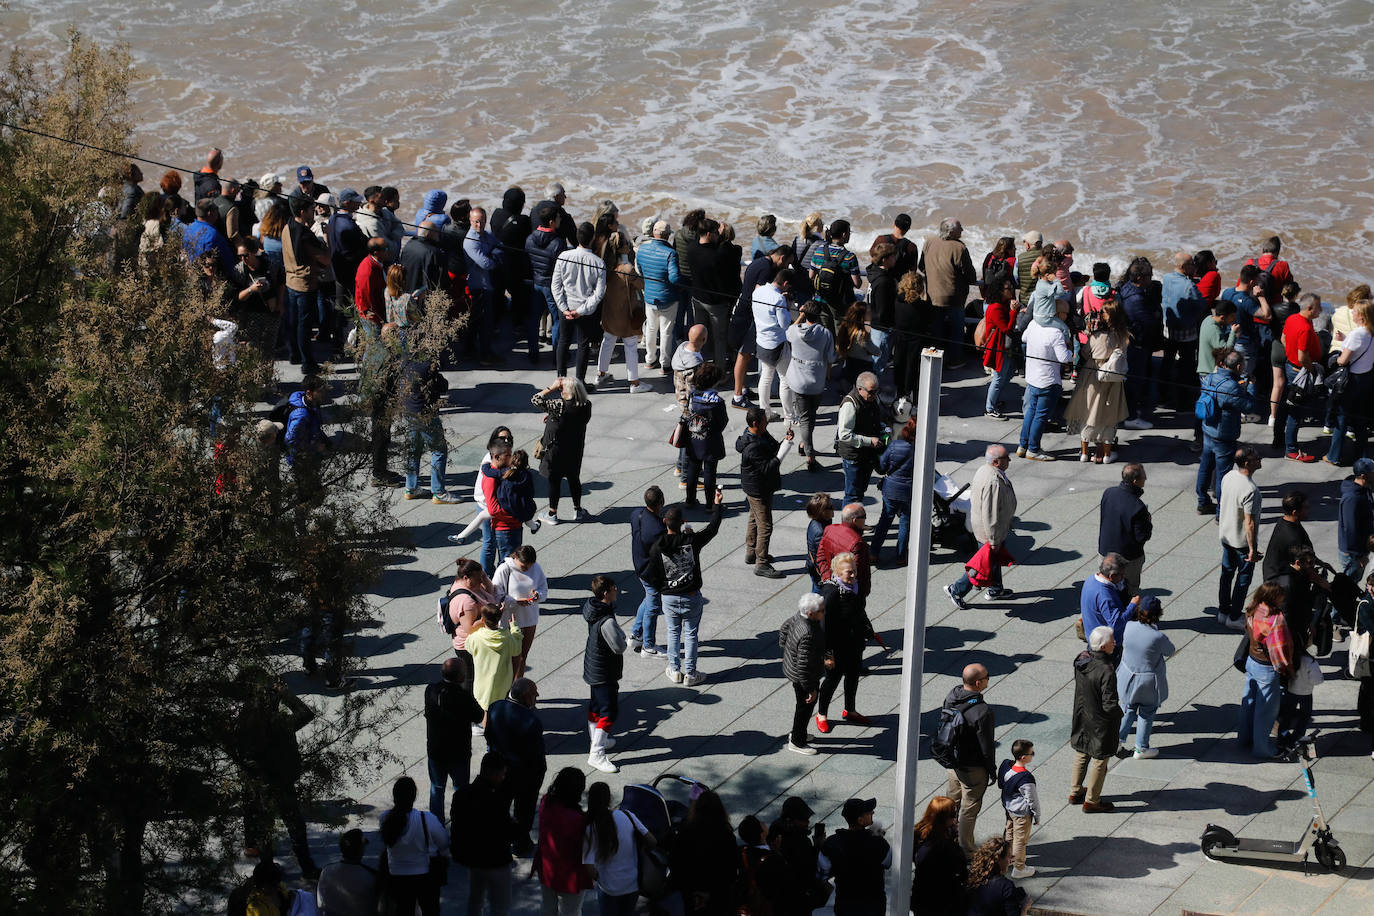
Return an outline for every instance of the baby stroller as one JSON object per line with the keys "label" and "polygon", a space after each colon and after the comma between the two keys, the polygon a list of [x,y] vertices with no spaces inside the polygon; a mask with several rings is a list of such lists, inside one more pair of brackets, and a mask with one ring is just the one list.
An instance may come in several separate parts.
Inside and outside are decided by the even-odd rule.
{"label": "baby stroller", "polygon": [[[703,783],[671,773],[659,775],[650,785],[632,784],[625,786],[619,807],[637,817],[658,843],[656,849],[639,851],[639,871],[640,893],[652,903],[668,895],[669,889],[666,847],[673,831],[686,820],[690,801],[708,787]],[[674,795],[687,794],[687,802],[668,795],[658,787],[667,781],[675,790]]]}
{"label": "baby stroller", "polygon": [[938,474],[935,478],[931,519],[933,542],[956,552],[966,552],[976,546],[968,519],[969,500],[963,496],[970,484],[957,487],[949,475]]}

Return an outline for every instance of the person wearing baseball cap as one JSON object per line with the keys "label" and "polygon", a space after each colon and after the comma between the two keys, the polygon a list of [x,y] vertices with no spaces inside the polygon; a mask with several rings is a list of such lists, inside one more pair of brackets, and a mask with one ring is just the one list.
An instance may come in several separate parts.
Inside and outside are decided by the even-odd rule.
{"label": "person wearing baseball cap", "polygon": [[317,199],[324,194],[330,193],[330,189],[324,185],[314,181],[312,168],[303,164],[295,169],[299,192],[308,198]]}
{"label": "person wearing baseball cap", "polygon": [[837,916],[884,916],[886,909],[885,872],[892,864],[892,847],[881,835],[881,828],[875,828],[873,814],[877,805],[876,799],[850,798],[843,804],[841,812],[848,826],[838,830],[823,842],[818,859],[818,871],[822,877],[833,877],[835,882],[834,910]]}

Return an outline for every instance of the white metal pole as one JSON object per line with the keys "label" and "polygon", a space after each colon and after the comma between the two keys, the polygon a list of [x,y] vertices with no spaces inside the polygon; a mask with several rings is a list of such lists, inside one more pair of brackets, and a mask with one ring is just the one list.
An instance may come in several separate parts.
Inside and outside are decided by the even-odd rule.
{"label": "white metal pole", "polygon": [[912,415],[918,420],[911,511],[901,693],[904,700],[899,722],[895,800],[895,886],[890,896],[889,913],[898,916],[908,915],[912,885],[917,763],[919,754],[921,699],[929,561],[932,533],[931,523],[943,351],[931,348],[921,353],[920,393]]}

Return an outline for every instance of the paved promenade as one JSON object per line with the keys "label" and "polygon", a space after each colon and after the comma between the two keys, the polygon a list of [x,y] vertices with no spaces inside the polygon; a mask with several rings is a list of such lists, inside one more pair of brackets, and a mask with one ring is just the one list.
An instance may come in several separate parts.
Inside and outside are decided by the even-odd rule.
{"label": "paved promenade", "polygon": [[[1199,851],[1198,838],[1209,821],[1253,837],[1297,838],[1311,811],[1296,764],[1254,763],[1235,749],[1234,732],[1243,679],[1229,664],[1237,637],[1215,623],[1214,606],[1220,554],[1214,522],[1193,511],[1194,459],[1182,416],[1168,429],[1122,433],[1121,459],[1145,462],[1149,477],[1144,497],[1155,519],[1142,585],[1164,602],[1163,629],[1179,649],[1168,668],[1171,693],[1155,724],[1158,759],[1113,761],[1103,794],[1118,805],[1115,813],[1087,815],[1067,801],[1072,753],[1069,741],[1079,586],[1097,568],[1097,505],[1102,490],[1119,482],[1120,467],[1078,463],[1076,439],[1048,433],[1044,445],[1062,460],[1041,464],[1014,459],[1009,472],[1020,501],[1010,549],[1020,562],[1005,575],[1014,597],[955,610],[942,592],[966,558],[937,547],[931,558],[922,732],[929,735],[938,705],[967,662],[982,662],[990,672],[1000,760],[1016,737],[1034,740],[1044,822],[1030,835],[1029,862],[1039,873],[1024,883],[1038,907],[1088,914],[1267,913],[1368,914],[1374,902],[1374,769],[1354,714],[1356,686],[1323,663],[1328,680],[1316,689],[1319,796],[1351,864],[1342,876],[1210,862]],[[583,476],[591,522],[558,524],[527,537],[551,581],[528,671],[539,683],[551,774],[570,764],[618,788],[671,772],[702,780],[720,791],[734,823],[750,812],[770,821],[788,795],[803,796],[833,830],[846,797],[877,796],[879,821],[892,823],[906,571],[876,570],[867,610],[894,654],[871,647],[857,707],[874,721],[865,729],[839,723],[827,736],[812,736],[820,755],[805,758],[783,750],[794,697],[781,673],[776,631],[810,585],[804,572],[805,497],[819,489],[839,495],[843,480],[831,448],[836,407],[827,403],[816,439],[826,471],[807,474],[795,452],[785,463],[772,549],[785,580],[756,578],[742,560],[746,509],[733,447],[744,413],[732,409],[722,472],[727,509],[720,535],[707,547],[700,666],[707,680],[695,689],[669,683],[661,663],[627,655],[613,757],[622,772],[607,777],[588,768],[581,658],[586,632],[579,610],[594,574],[611,574],[621,585],[620,609],[627,630],[642,591],[629,567],[628,518],[650,483],[679,498],[668,437],[675,411],[669,381],[650,371],[656,393],[630,395],[617,353],[616,381],[596,392]],[[397,489],[395,513],[418,550],[388,571],[373,595],[378,626],[358,636],[369,665],[355,688],[399,693],[405,711],[384,741],[402,763],[356,789],[362,826],[372,832],[395,777],[405,771],[427,790],[422,692],[450,651],[434,619],[435,598],[451,577],[456,558],[477,553],[445,542],[476,511],[473,502],[450,506],[403,502]],[[513,428],[517,447],[531,451],[543,424],[528,397],[553,379],[552,370],[531,371],[520,354],[507,369],[451,373],[451,405],[445,412],[451,485],[469,493],[488,433],[499,423]],[[988,441],[1015,446],[1020,420],[1001,422],[982,417],[983,377],[971,364],[948,375],[942,398],[937,469],[962,484],[972,478]],[[1320,556],[1335,561],[1337,470],[1269,458],[1255,477],[1265,494],[1263,548],[1284,487],[1301,482],[1314,498],[1308,526]],[[515,913],[538,912],[538,888],[525,861],[516,865]],[[945,772],[924,755],[918,773],[919,812],[944,783]],[[979,820],[979,840],[1002,831],[1003,815],[993,788]],[[444,912],[463,912],[464,881],[455,866]],[[311,704],[329,706],[318,682],[295,676],[291,681]],[[319,827],[316,858],[332,861],[334,834]],[[1246,425],[1245,436],[1268,445],[1268,429]],[[870,489],[869,524],[877,520],[876,486]]]}

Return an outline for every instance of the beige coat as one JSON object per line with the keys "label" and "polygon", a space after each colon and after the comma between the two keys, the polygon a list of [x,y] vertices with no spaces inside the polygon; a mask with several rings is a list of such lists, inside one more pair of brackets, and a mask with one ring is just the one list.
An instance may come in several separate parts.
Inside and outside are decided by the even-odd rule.
{"label": "beige coat", "polygon": [[1107,361],[1115,349],[1125,350],[1128,340],[1125,334],[1111,332],[1104,329],[1092,333],[1088,340],[1089,353],[1064,418],[1070,432],[1079,432],[1088,427],[1094,428],[1094,442],[1113,442],[1115,427],[1128,417],[1124,381],[1102,381],[1096,369]]}
{"label": "beige coat", "polygon": [[1010,482],[994,465],[984,463],[977,471],[970,487],[970,520],[974,536],[980,544],[989,543],[996,547],[1002,545],[1010,532],[1017,505],[1016,495]]}
{"label": "beige coat", "polygon": [[646,316],[643,294],[643,281],[630,261],[620,262],[619,251],[629,251],[628,244],[618,235],[607,241],[603,247],[602,256],[608,267],[606,290],[602,303],[601,323],[604,331],[618,338],[636,338],[641,335]]}

